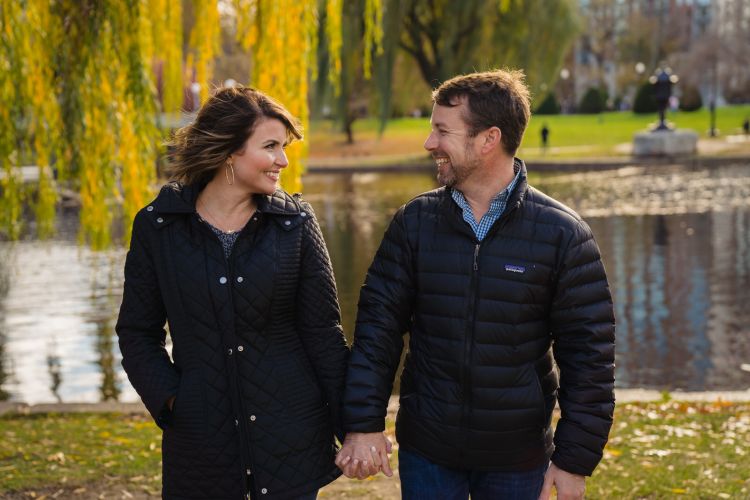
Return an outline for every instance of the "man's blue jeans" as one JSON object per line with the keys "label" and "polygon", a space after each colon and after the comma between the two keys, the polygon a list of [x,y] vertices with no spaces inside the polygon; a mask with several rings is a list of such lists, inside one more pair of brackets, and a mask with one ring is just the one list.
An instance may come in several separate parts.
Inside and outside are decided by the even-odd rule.
{"label": "man's blue jeans", "polygon": [[532,471],[516,472],[491,472],[453,469],[435,464],[418,454],[401,449],[398,453],[402,496],[403,500],[467,500],[470,495],[472,500],[537,500],[542,488],[548,463]]}

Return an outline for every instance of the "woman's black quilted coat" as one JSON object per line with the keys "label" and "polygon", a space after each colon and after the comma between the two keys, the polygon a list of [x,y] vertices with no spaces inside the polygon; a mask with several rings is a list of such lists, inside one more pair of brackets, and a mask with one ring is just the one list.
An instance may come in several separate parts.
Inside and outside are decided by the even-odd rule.
{"label": "woman's black quilted coat", "polygon": [[[340,474],[334,463],[336,449],[334,435],[340,428],[339,408],[348,351],[340,325],[340,317],[331,265],[320,229],[308,204],[279,190],[272,196],[256,196],[259,210],[239,236],[227,260],[220,241],[195,214],[196,187],[165,187],[153,203],[139,212],[135,218],[131,246],[126,260],[124,296],[116,329],[127,375],[163,432],[163,494],[165,498],[243,499],[250,484],[252,498],[286,498],[312,491],[334,480]],[[172,361],[165,350],[165,318],[173,344]],[[173,412],[166,409],[166,401],[176,394]]]}

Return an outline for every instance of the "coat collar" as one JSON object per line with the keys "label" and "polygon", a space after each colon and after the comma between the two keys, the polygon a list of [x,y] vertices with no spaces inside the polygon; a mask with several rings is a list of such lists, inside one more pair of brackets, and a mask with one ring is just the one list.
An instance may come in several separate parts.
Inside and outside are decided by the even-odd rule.
{"label": "coat collar", "polygon": [[[149,207],[149,212],[155,214],[185,214],[194,213],[198,195],[205,185],[183,185],[175,182],[171,182],[163,186],[157,197]],[[292,196],[279,188],[271,195],[263,195],[257,194],[253,195],[257,204],[259,211],[266,214],[283,215],[293,215],[300,214],[301,210],[297,195]]]}

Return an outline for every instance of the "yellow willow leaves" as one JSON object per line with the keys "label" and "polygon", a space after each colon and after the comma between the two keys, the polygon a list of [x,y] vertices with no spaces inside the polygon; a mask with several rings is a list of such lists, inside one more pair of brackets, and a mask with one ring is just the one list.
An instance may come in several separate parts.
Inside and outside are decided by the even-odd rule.
{"label": "yellow willow leaves", "polygon": [[27,30],[21,42],[23,58],[26,62],[23,73],[23,101],[28,103],[29,126],[27,132],[31,142],[30,147],[36,154],[36,163],[39,169],[39,178],[35,208],[38,236],[47,237],[54,232],[55,207],[57,200],[57,192],[50,165],[50,159],[59,156],[57,133],[61,125],[58,106],[54,92],[52,67],[48,62],[54,55],[54,48],[59,40],[59,30],[49,10],[49,2],[45,0],[28,0],[26,12],[27,22],[23,24]]}
{"label": "yellow willow leaves", "polygon": [[179,112],[183,102],[183,61],[182,48],[183,44],[182,27],[182,6],[180,1],[168,0],[139,0],[141,11],[139,18],[141,33],[138,38],[143,61],[151,62],[156,77],[160,82],[159,88],[163,112]]}
{"label": "yellow willow leaves", "polygon": [[81,239],[86,241],[95,249],[105,248],[110,242],[110,232],[115,206],[122,202],[127,226],[131,222],[136,211],[151,198],[156,162],[154,143],[158,133],[153,123],[156,110],[153,101],[154,88],[148,77],[149,73],[144,66],[144,56],[149,53],[151,27],[142,17],[147,1],[134,4],[114,3],[100,27],[97,46],[92,47],[84,73],[84,83],[82,91],[83,117],[78,176],[81,201]]}
{"label": "yellow willow leaves", "polygon": [[84,116],[84,125],[80,155],[79,179],[80,183],[81,209],[80,215],[81,225],[80,240],[86,240],[95,249],[106,248],[110,242],[110,229],[112,221],[112,210],[110,203],[114,190],[112,160],[115,148],[113,131],[110,127],[111,106],[114,101],[114,95],[110,75],[106,74],[106,68],[102,66],[113,54],[109,37],[103,37],[100,54],[90,58],[87,68],[86,86],[83,90]]}
{"label": "yellow willow leaves", "polygon": [[196,81],[201,84],[200,91],[201,102],[205,101],[209,95],[208,83],[213,74],[213,59],[219,50],[219,42],[220,28],[218,4],[217,0],[193,0],[195,24],[190,35],[190,45],[193,50],[188,59],[188,67],[194,65]]}
{"label": "yellow willow leaves", "polygon": [[328,0],[326,3],[326,34],[328,41],[329,67],[328,80],[333,85],[336,96],[340,93],[341,58],[340,55],[343,44],[342,35],[342,0]]}
{"label": "yellow willow leaves", "polygon": [[498,4],[499,10],[502,14],[506,12],[510,9],[512,2],[512,0],[499,0]]}
{"label": "yellow willow leaves", "polygon": [[372,57],[373,46],[380,55],[382,52],[382,45],[383,31],[382,27],[383,9],[381,0],[365,0],[365,14],[364,19],[365,23],[364,44],[364,55],[363,70],[365,78],[369,79],[371,77]]}
{"label": "yellow willow leaves", "polygon": [[130,232],[129,225],[134,218],[138,210],[147,204],[153,195],[152,187],[156,180],[156,150],[151,139],[156,132],[151,130],[152,125],[145,121],[136,108],[132,100],[124,100],[118,103],[117,112],[120,118],[119,142],[117,160],[122,167],[120,181],[123,193],[123,210],[124,220],[129,224],[125,232],[127,243],[129,243]]}
{"label": "yellow willow leaves", "polygon": [[43,237],[51,234],[54,226],[55,206],[57,198],[49,159],[58,155],[59,110],[54,92],[52,67],[48,62],[58,41],[59,30],[53,22],[48,2],[41,0],[29,0],[22,5],[15,2],[4,2],[0,11],[0,19],[3,38],[0,74],[0,94],[3,105],[0,111],[0,158],[3,173],[0,181],[3,197],[0,207],[3,213],[2,226],[13,239],[21,235],[22,223],[22,208],[27,196],[17,165],[37,164],[39,180],[34,209],[36,214],[38,234]]}
{"label": "yellow willow leaves", "polygon": [[[237,38],[245,49],[251,51],[254,63],[251,81],[254,86],[276,98],[302,121],[303,127],[307,129],[309,118],[307,97],[310,79],[315,77],[315,53],[317,45],[317,1],[305,0],[235,0],[234,5],[237,16]],[[326,11],[329,60],[329,81],[333,82],[337,93],[341,74],[342,20],[342,10],[343,4],[341,0],[327,0],[325,4]],[[370,74],[372,50],[374,46],[381,52],[383,7],[382,0],[366,0],[365,29],[365,65],[368,79]],[[306,143],[295,143],[287,149],[290,166],[282,171],[281,183],[288,191],[299,191],[301,187],[302,161],[306,153]]]}
{"label": "yellow willow leaves", "polygon": [[21,215],[23,200],[23,186],[20,174],[14,163],[18,161],[16,147],[16,117],[15,110],[13,105],[19,102],[16,79],[20,76],[17,65],[12,64],[19,59],[15,52],[17,48],[14,43],[22,24],[21,18],[22,12],[17,2],[0,2],[0,47],[2,51],[0,59],[0,115],[0,186],[2,192],[0,199],[0,221],[4,230],[14,239],[20,235],[21,225]]}
{"label": "yellow willow leaves", "polygon": [[162,69],[163,95],[162,93],[163,110],[167,112],[176,112],[180,110],[183,102],[183,83],[182,50],[183,41],[182,28],[182,11],[180,2],[172,0],[160,0],[165,4],[160,12],[164,13],[163,26],[158,30],[162,35],[157,47],[161,55]]}
{"label": "yellow willow leaves", "polygon": [[[244,48],[251,50],[254,65],[251,81],[254,86],[277,99],[293,114],[298,117],[306,130],[309,118],[307,96],[316,40],[316,2],[293,0],[268,0],[246,1],[239,0],[236,5],[238,16],[238,37]],[[292,192],[301,190],[302,159],[306,154],[306,143],[298,141],[286,148],[290,166],[282,171],[281,182],[285,189]]]}
{"label": "yellow willow leaves", "polygon": [[[0,225],[12,239],[20,236],[24,204],[30,201],[18,165],[39,165],[39,182],[27,190],[34,193],[35,209],[40,236],[52,231],[58,183],[78,191],[80,199],[81,240],[98,249],[108,245],[113,221],[121,203],[127,225],[136,211],[148,201],[155,180],[157,144],[163,139],[157,127],[157,88],[153,76],[160,80],[162,111],[175,112],[181,108],[184,86],[183,69],[195,71],[194,78],[201,86],[201,99],[208,97],[213,61],[220,48],[220,6],[230,12],[230,0],[130,0],[98,2],[94,0],[27,0],[0,2],[0,190]],[[326,10],[330,81],[339,84],[341,68],[343,0],[234,0],[238,38],[253,57],[251,83],[279,100],[307,126],[309,117],[307,98],[310,80],[314,78],[318,28],[318,3]],[[382,0],[366,0],[367,61],[382,39]],[[306,144],[297,142],[288,149],[290,165],[282,174],[282,185],[290,191],[299,191]],[[187,52],[183,55],[182,1],[192,3],[194,23]]]}

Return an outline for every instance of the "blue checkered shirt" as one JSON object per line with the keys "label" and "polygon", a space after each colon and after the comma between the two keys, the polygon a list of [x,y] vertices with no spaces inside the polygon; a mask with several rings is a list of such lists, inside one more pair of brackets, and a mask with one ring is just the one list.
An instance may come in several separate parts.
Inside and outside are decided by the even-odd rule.
{"label": "blue checkered shirt", "polygon": [[516,175],[509,185],[494,197],[491,201],[489,210],[486,212],[478,223],[476,222],[471,208],[469,204],[462,193],[456,189],[452,189],[451,193],[453,199],[463,212],[463,219],[470,225],[476,236],[478,241],[482,241],[492,226],[500,217],[505,210],[508,198],[513,191],[519,178],[520,170],[516,164]]}

